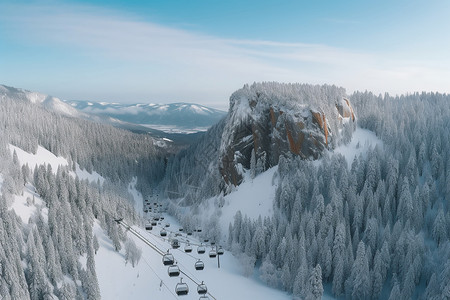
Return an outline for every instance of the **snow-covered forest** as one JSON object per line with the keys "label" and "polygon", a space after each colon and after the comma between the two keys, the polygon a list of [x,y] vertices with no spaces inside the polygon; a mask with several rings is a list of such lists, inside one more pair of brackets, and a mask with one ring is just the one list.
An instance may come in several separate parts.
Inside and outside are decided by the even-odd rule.
{"label": "snow-covered forest", "polygon": [[[227,246],[236,253],[245,253],[249,265],[259,267],[260,276],[267,284],[292,292],[294,296],[310,299],[319,297],[325,288],[332,296],[359,299],[411,299],[443,299],[450,297],[450,216],[448,200],[450,196],[450,137],[448,130],[450,123],[450,96],[437,93],[419,93],[397,97],[357,92],[349,97],[356,111],[359,126],[373,131],[383,143],[383,147],[377,147],[349,162],[341,155],[330,151],[322,157],[319,164],[290,155],[280,158],[277,174],[278,186],[275,195],[273,216],[253,220],[238,212],[229,228]],[[201,168],[191,168],[188,163],[200,153],[197,148],[191,148],[175,157],[166,174],[171,186],[176,186],[176,180],[200,187],[199,189],[185,189],[188,199],[202,200],[208,197],[211,172],[198,172]],[[284,90],[277,98],[288,98],[292,90],[302,88],[283,85],[275,90]],[[197,222],[202,213],[184,218],[186,225]],[[202,144],[220,145],[216,135]],[[272,84],[263,85],[262,93],[266,92]],[[218,195],[216,203],[220,203],[224,196]],[[202,204],[191,212],[201,211]],[[203,161],[209,162],[202,152]],[[214,156],[210,160],[214,165]]]}
{"label": "snow-covered forest", "polygon": [[[268,285],[283,290],[298,299],[320,299],[323,295],[353,299],[450,299],[450,133],[450,95],[435,93],[418,93],[396,97],[359,92],[346,96],[344,89],[330,86],[291,85],[264,83],[245,87],[269,103],[279,103],[284,107],[310,105],[326,113],[333,135],[333,142],[316,161],[288,153],[280,155],[276,165],[257,163],[262,156],[253,154],[250,168],[241,170],[245,175],[242,185],[249,184],[271,168],[273,186],[272,213],[255,218],[238,211],[226,230],[221,230],[219,222],[229,196],[238,191],[239,187],[226,186],[219,170],[222,144],[231,127],[225,118],[210,129],[199,142],[175,155],[169,154],[149,137],[49,111],[28,101],[3,97],[0,102],[0,295],[5,299],[99,299],[100,295],[94,257],[99,246],[92,228],[97,221],[110,238],[116,251],[127,246],[127,259],[133,264],[139,261],[139,252],[113,220],[120,216],[132,224],[143,224],[127,186],[135,178],[137,188],[145,198],[157,188],[168,203],[170,213],[179,219],[185,230],[202,223],[205,237],[225,242],[224,246],[239,258],[247,275],[259,278]],[[335,148],[349,142],[355,126],[372,131],[381,142],[348,162]],[[68,160],[68,165],[54,169],[49,165],[32,166],[20,164],[18,156],[12,145],[34,154],[40,146]],[[334,105],[344,96],[349,99],[357,117],[357,125],[338,123]],[[23,220],[11,207],[16,199],[26,194],[26,204],[35,208],[29,219]],[[72,174],[79,168],[97,172],[104,178],[104,182],[82,179]]]}
{"label": "snow-covered forest", "polygon": [[[69,117],[45,110],[24,99],[13,99],[3,96],[0,102],[0,183],[1,188],[0,207],[0,295],[5,299],[99,299],[100,295],[93,256],[98,248],[98,241],[92,230],[94,219],[98,221],[110,237],[118,251],[125,240],[124,232],[113,221],[115,217],[121,216],[133,223],[140,223],[138,216],[126,187],[131,178],[138,175],[148,181],[160,176],[163,163],[159,156],[161,152],[148,137],[132,134],[126,131],[76,118]],[[30,166],[26,164],[21,166],[16,151],[11,152],[10,144],[35,154],[39,145],[68,159],[70,164],[54,169],[49,165]],[[36,208],[29,220],[22,220],[11,207],[14,201],[24,195],[28,195],[26,201],[27,206]],[[107,180],[102,184],[98,181],[81,180],[69,174],[79,167],[91,172],[96,169]],[[81,265],[78,259],[82,256],[87,258],[87,267]],[[151,163],[152,168],[144,167]]]}

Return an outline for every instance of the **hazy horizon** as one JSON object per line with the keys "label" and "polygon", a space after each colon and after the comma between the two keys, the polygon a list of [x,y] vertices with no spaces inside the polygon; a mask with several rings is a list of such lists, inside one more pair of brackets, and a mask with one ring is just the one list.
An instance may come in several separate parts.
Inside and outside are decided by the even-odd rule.
{"label": "hazy horizon", "polygon": [[346,88],[348,93],[358,90],[379,93],[401,94],[428,91],[450,92],[448,81],[450,77],[450,42],[446,37],[450,22],[447,16],[450,11],[450,2],[436,0],[423,3],[419,1],[383,1],[375,3],[356,3],[352,1],[314,3],[298,1],[255,1],[216,3],[204,1],[166,1],[159,3],[96,0],[92,1],[35,1],[1,2],[0,23],[0,83],[48,94],[62,99],[127,103],[162,103],[185,102],[195,103],[226,110],[230,94],[245,84],[264,81],[293,82],[316,84],[332,84]]}

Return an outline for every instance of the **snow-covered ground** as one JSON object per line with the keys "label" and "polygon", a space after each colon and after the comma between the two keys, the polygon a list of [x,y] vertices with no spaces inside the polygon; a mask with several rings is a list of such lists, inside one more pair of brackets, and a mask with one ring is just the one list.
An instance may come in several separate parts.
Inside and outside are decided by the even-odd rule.
{"label": "snow-covered ground", "polygon": [[[56,173],[59,166],[68,166],[68,160],[62,157],[58,157],[51,152],[44,148],[39,145],[36,154],[33,154],[25,151],[20,148],[10,144],[10,149],[11,153],[16,152],[19,162],[22,165],[28,164],[28,165],[32,171],[36,166],[47,164],[45,165],[51,165],[53,173]],[[82,170],[76,162],[76,172],[71,171],[70,173],[73,177],[78,176],[81,181],[86,179],[90,182],[96,182],[99,180],[101,184],[104,182],[104,178],[101,175],[94,171],[91,173],[85,170]]]}
{"label": "snow-covered ground", "polygon": [[351,142],[345,145],[342,145],[336,148],[333,152],[342,154],[345,158],[349,166],[350,167],[355,157],[359,156],[360,154],[364,155],[367,151],[376,147],[383,148],[383,143],[375,134],[375,133],[369,130],[357,127],[353,133]]}
{"label": "snow-covered ground", "polygon": [[[96,267],[101,293],[103,299],[179,299],[175,294],[175,288],[181,277],[189,286],[190,294],[180,297],[187,300],[200,298],[196,291],[197,285],[182,274],[178,277],[169,277],[167,271],[168,267],[163,265],[161,256],[155,251],[130,233],[126,233],[142,250],[142,258],[138,265],[133,268],[130,263],[125,264],[123,249],[120,253],[115,252],[111,242],[97,224],[93,229],[99,240],[100,248],[96,256]],[[211,248],[206,248],[206,254],[197,254],[196,249],[199,242],[195,237],[187,237],[194,247],[192,253],[184,253],[184,244],[177,250],[172,250],[167,239],[163,240],[159,235],[160,230],[166,222],[171,223],[169,229],[173,231],[172,236],[177,232],[179,227],[175,220],[164,214],[165,218],[158,227],[154,227],[152,231],[147,232],[141,228],[133,227],[160,249],[164,251],[170,249],[181,270],[198,282],[204,281],[211,295],[217,299],[292,299],[289,295],[278,290],[270,288],[251,278],[244,277],[241,273],[239,261],[229,253],[220,256],[220,269],[217,265],[217,258],[209,258],[208,254]],[[195,270],[194,265],[198,258],[205,263],[205,269],[200,271]],[[185,237],[179,237],[180,241],[188,239]]]}
{"label": "snow-covered ground", "polygon": [[[274,179],[279,166],[275,166],[251,180],[248,172],[244,174],[243,182],[230,193],[224,197],[225,203],[221,210],[221,214],[219,218],[219,222],[223,234],[227,235],[229,223],[233,223],[236,212],[240,210],[243,216],[247,215],[250,218],[254,220],[260,216],[263,218],[267,216],[271,216],[273,212],[273,201],[278,182],[279,181]],[[346,159],[350,167],[355,156],[363,155],[376,146],[382,148],[383,143],[372,131],[358,127],[353,134],[351,142],[346,145],[339,146],[332,152],[342,154]],[[216,197],[209,199],[204,207],[203,215],[212,215],[216,208],[214,204]],[[322,160],[316,160],[314,164],[320,164]]]}
{"label": "snow-covered ground", "polygon": [[28,165],[32,171],[36,166],[45,164],[47,165],[51,165],[53,171],[55,174],[59,166],[67,166],[68,162],[65,158],[56,156],[52,153],[46,149],[40,146],[39,145],[36,154],[33,154],[25,151],[20,148],[10,144],[10,149],[12,154],[15,150],[16,151],[20,164],[23,165],[28,164]]}
{"label": "snow-covered ground", "polygon": [[[278,181],[273,179],[278,169],[278,165],[272,168],[252,179],[250,177],[248,172],[244,174],[244,180],[234,191],[224,197],[225,201],[224,205],[221,209],[221,215],[219,219],[219,223],[221,227],[221,232],[227,235],[230,222],[233,223],[236,212],[240,210],[243,216],[246,215],[253,220],[257,220],[260,215],[264,220],[264,217],[273,215],[273,199],[274,199]],[[215,209],[215,205],[214,204],[215,198],[208,199],[207,211],[203,212],[204,215],[212,215]]]}
{"label": "snow-covered ground", "polygon": [[38,206],[43,207],[43,216],[47,215],[47,207],[46,209],[43,201],[35,191],[34,186],[27,183],[23,190],[23,195],[15,195],[14,201],[12,204],[11,209],[15,211],[15,212],[21,219],[23,223],[28,223],[29,218],[34,214]]}
{"label": "snow-covered ground", "polygon": [[211,127],[191,127],[193,128],[186,127],[182,127],[174,125],[167,125],[147,124],[138,124],[140,125],[149,128],[162,131],[166,133],[171,133],[188,134],[200,132],[205,132]]}
{"label": "snow-covered ground", "polygon": [[[142,250],[142,256],[138,265],[134,267],[125,263],[124,248],[119,252],[115,251],[111,241],[101,227],[95,222],[93,230],[99,241],[100,246],[95,258],[97,273],[102,299],[178,299],[175,293],[175,288],[181,277],[189,285],[190,293],[182,299],[198,299],[197,285],[183,274],[179,277],[168,277],[167,266],[162,265],[162,257],[155,251],[140,240],[128,232],[127,234]],[[210,299],[292,299],[289,295],[278,290],[270,288],[253,278],[243,277],[239,261],[229,253],[225,252],[220,258],[220,268],[217,267],[217,259],[209,258],[208,252],[212,249],[207,247],[205,254],[197,254],[196,249],[200,242],[196,237],[178,237],[181,242],[189,240],[193,246],[193,252],[188,254],[183,251],[185,244],[181,243],[181,248],[177,250],[171,250],[181,270],[187,274],[198,283],[204,281],[210,293]],[[265,191],[261,188],[268,185],[271,181],[276,167],[254,179],[249,185],[239,189],[230,197],[226,199],[228,204],[224,211],[226,217],[231,219],[238,207],[251,216],[258,217],[251,206],[258,206],[260,212],[270,213],[271,208],[266,205],[273,196],[267,194],[269,187]],[[31,167],[42,164],[50,164],[55,172],[59,165],[68,165],[68,161],[61,157],[57,157],[40,146],[36,154],[30,154],[17,147],[10,145],[11,152],[16,151],[20,164],[27,164]],[[36,193],[32,185],[27,184],[22,195],[16,196],[11,208],[18,214],[24,223],[28,223],[28,219],[36,210],[37,206],[43,206],[43,202]],[[173,231],[169,236],[179,232],[179,226],[175,219],[164,214],[165,220],[157,226],[150,233],[139,227],[133,227],[160,249],[166,251],[171,248],[168,239],[163,240],[159,235],[159,231],[165,223],[170,223],[169,231]],[[142,210],[143,197],[135,188],[136,181],[134,179],[129,186],[129,191],[134,197],[137,209]],[[99,174],[82,171],[77,167],[75,175],[92,180],[103,179]],[[239,197],[250,197],[252,188],[258,190],[256,197],[245,207],[239,206]],[[205,269],[201,271],[195,270],[194,265],[199,258],[205,263]],[[85,257],[81,257],[80,261],[85,265]],[[0,186],[3,181],[0,173]],[[44,210],[44,216],[48,215]]]}

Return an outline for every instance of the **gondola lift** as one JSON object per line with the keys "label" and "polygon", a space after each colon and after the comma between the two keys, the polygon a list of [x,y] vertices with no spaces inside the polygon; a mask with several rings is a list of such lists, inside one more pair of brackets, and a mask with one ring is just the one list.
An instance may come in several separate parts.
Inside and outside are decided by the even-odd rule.
{"label": "gondola lift", "polygon": [[209,255],[210,258],[215,258],[217,255],[217,253],[215,249],[214,248],[210,250]]}
{"label": "gondola lift", "polygon": [[189,243],[185,245],[184,250],[187,254],[188,253],[192,252],[192,247]]}
{"label": "gondola lift", "polygon": [[197,253],[200,254],[204,254],[206,251],[205,247],[201,244],[201,245],[197,247]]}
{"label": "gondola lift", "polygon": [[168,268],[168,275],[171,277],[175,277],[180,275],[180,270],[178,266],[179,265],[170,265]]}
{"label": "gondola lift", "polygon": [[199,295],[203,295],[207,293],[207,286],[205,285],[203,281],[202,282],[202,283],[197,286],[197,291]]}
{"label": "gondola lift", "polygon": [[163,255],[162,262],[163,260],[163,265],[167,266],[168,265],[173,265],[174,263],[174,258],[172,254],[168,252],[167,253]]}
{"label": "gondola lift", "polygon": [[204,264],[199,258],[195,264],[195,269],[198,270],[203,270],[204,268]]}
{"label": "gondola lift", "polygon": [[185,295],[187,295],[189,292],[189,288],[187,284],[183,282],[182,283],[182,278],[180,278],[180,282],[176,284],[175,291],[178,296]]}
{"label": "gondola lift", "polygon": [[180,247],[178,239],[174,239],[171,241],[171,245],[173,249],[176,249]]}

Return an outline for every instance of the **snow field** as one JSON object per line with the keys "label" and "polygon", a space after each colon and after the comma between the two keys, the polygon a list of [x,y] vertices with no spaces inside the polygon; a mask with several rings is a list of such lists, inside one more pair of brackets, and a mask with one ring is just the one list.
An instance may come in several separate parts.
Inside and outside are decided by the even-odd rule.
{"label": "snow field", "polygon": [[[267,216],[271,216],[273,213],[273,200],[275,196],[275,192],[277,187],[277,181],[273,182],[273,178],[278,169],[278,165],[259,175],[252,180],[250,177],[249,173],[244,174],[244,182],[232,192],[224,197],[225,203],[221,210],[221,215],[219,219],[219,223],[221,227],[222,234],[227,235],[229,224],[234,222],[235,213],[240,210],[243,216],[247,215],[251,219],[256,220],[260,215],[262,219]],[[214,204],[215,198],[212,198],[208,200],[208,207],[204,214],[204,215],[208,216],[213,214],[215,208]]]}
{"label": "snow field", "polygon": [[[68,162],[66,158],[56,156],[51,152],[44,148],[39,145],[36,154],[29,153],[14,145],[10,145],[10,150],[12,154],[15,150],[20,163],[22,165],[28,164],[28,165],[32,171],[36,166],[47,164],[45,165],[51,165],[53,173],[56,173],[59,166],[68,166]],[[70,174],[74,177],[78,176],[81,181],[86,179],[90,182],[97,182],[98,179],[102,185],[104,178],[99,174],[95,171],[91,173],[85,170],[82,170],[76,162],[76,172],[70,171]]]}
{"label": "snow field", "polygon": [[[134,268],[129,264],[125,264],[124,249],[119,253],[115,252],[111,242],[97,223],[94,227],[94,232],[99,240],[100,248],[95,258],[97,274],[101,293],[103,299],[179,299],[175,294],[175,287],[182,277],[189,287],[189,295],[179,297],[186,300],[199,298],[196,285],[182,274],[178,277],[169,277],[167,271],[168,267],[163,265],[161,256],[139,239],[130,233],[126,233],[142,250],[142,256],[138,265]],[[288,295],[280,291],[268,287],[251,278],[247,278],[241,275],[240,265],[237,259],[227,252],[220,257],[221,268],[217,268],[217,258],[209,258],[208,253],[211,247],[206,247],[206,254],[197,254],[196,249],[200,241],[194,237],[179,237],[181,247],[176,250],[172,249],[167,239],[159,238],[159,232],[167,221],[171,224],[168,230],[172,230],[172,237],[180,227],[172,217],[165,215],[165,220],[148,232],[133,225],[132,227],[160,249],[164,251],[170,250],[182,271],[186,273],[198,282],[204,281],[210,293],[217,299],[243,299],[247,298],[268,299],[291,299]],[[192,253],[183,253],[184,245],[182,241],[188,239],[193,247]],[[198,258],[204,262],[206,268],[201,271],[195,270],[194,265]]]}
{"label": "snow field", "polygon": [[334,149],[333,153],[338,153],[342,154],[345,158],[347,162],[349,167],[350,167],[355,157],[359,156],[360,154],[364,155],[368,151],[376,147],[383,148],[383,143],[375,134],[375,133],[369,130],[357,127],[353,133],[351,141],[347,145],[342,145]]}

